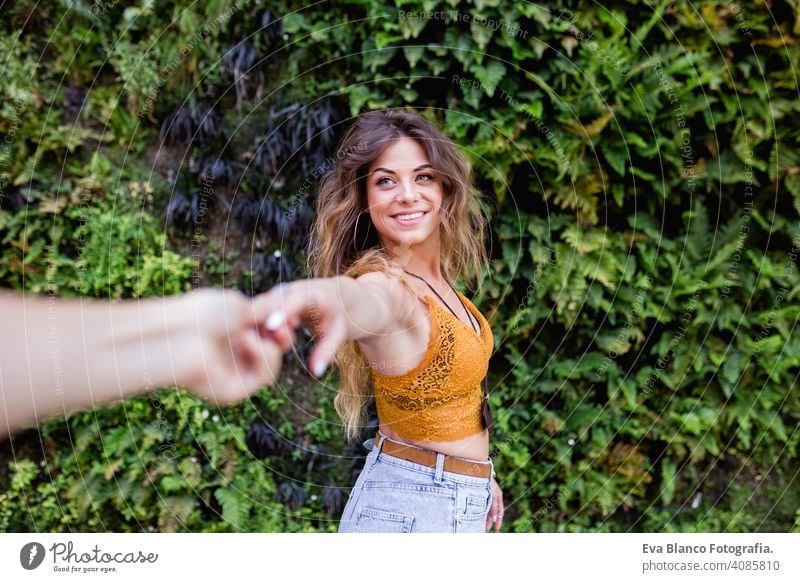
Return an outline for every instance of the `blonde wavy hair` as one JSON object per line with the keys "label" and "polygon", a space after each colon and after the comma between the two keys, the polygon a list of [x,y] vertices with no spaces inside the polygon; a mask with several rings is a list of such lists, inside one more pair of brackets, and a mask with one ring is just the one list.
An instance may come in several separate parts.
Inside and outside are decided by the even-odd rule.
{"label": "blonde wavy hair", "polygon": [[[473,184],[472,170],[468,160],[457,148],[454,143],[425,118],[417,114],[398,110],[382,110],[364,113],[357,118],[344,135],[337,150],[335,167],[321,180],[316,202],[316,216],[310,235],[308,253],[308,267],[313,277],[350,276],[354,278],[371,271],[379,271],[399,279],[404,286],[413,292],[401,264],[383,248],[367,212],[366,180],[368,168],[387,146],[403,137],[414,139],[422,146],[440,181],[443,197],[440,213],[441,269],[447,281],[463,280],[467,287],[476,282],[478,293],[482,291],[481,267],[488,262],[484,241],[486,220],[481,211]],[[357,341],[347,341],[332,361],[341,375],[333,405],[343,422],[347,441],[352,444],[360,435],[365,422],[365,407],[373,393],[369,362],[362,353]]]}

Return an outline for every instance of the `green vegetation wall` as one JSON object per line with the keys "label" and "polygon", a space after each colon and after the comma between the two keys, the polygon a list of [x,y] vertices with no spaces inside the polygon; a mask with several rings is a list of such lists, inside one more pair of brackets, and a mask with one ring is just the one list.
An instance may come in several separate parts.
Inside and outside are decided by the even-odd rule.
{"label": "green vegetation wall", "polygon": [[[488,0],[388,4],[372,0],[312,4],[277,2],[63,2],[8,2],[3,6],[0,103],[0,285],[30,293],[117,298],[167,295],[206,285],[233,287],[253,295],[282,280],[306,276],[304,250],[317,182],[337,161],[336,140],[358,112],[385,107],[410,108],[432,119],[470,155],[491,227],[491,261],[485,268],[486,294],[474,299],[492,323],[496,348],[489,375],[497,427],[490,446],[507,506],[504,531],[800,531],[798,275],[800,230],[800,101],[798,92],[800,5],[792,0],[729,2],[555,2],[548,5]],[[0,531],[333,531],[366,451],[347,446],[332,405],[336,376],[317,382],[303,369],[307,343],[287,357],[281,382],[241,405],[214,411],[177,388],[44,423],[0,445]]]}

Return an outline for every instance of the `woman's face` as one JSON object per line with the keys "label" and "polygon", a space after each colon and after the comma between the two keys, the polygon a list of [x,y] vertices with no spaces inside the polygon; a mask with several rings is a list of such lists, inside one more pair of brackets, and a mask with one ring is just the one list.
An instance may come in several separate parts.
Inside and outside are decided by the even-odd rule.
{"label": "woman's face", "polygon": [[382,245],[387,248],[399,246],[406,247],[419,244],[432,237],[438,237],[440,221],[440,210],[443,196],[440,178],[431,166],[423,147],[411,138],[403,137],[386,147],[375,161],[369,166],[366,180],[368,211]]}

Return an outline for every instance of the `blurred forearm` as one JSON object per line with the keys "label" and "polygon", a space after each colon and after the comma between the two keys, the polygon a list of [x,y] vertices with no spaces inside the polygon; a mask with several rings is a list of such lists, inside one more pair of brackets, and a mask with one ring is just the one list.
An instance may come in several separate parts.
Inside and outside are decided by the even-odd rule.
{"label": "blurred forearm", "polygon": [[197,316],[184,296],[112,303],[104,300],[63,298],[4,293],[0,297],[0,320],[2,324],[0,367],[0,439],[34,422],[40,422],[54,414],[103,403],[167,385],[180,384],[190,371],[192,354],[187,352],[192,345],[191,334],[196,334]]}

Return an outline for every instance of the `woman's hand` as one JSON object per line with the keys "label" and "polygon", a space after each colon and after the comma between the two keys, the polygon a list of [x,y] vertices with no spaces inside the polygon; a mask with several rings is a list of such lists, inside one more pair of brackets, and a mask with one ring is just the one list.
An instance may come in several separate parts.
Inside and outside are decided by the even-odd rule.
{"label": "woman's hand", "polygon": [[331,280],[319,279],[309,279],[280,285],[256,299],[259,311],[271,310],[265,321],[268,337],[275,342],[285,351],[293,347],[296,341],[295,330],[299,327],[309,327],[316,339],[316,344],[309,356],[308,367],[316,377],[321,377],[347,338],[347,323],[341,301],[337,297],[337,290]]}
{"label": "woman's hand", "polygon": [[495,531],[499,531],[501,526],[504,512],[503,495],[498,483],[493,476],[491,485],[492,489],[492,505],[487,516],[486,529],[486,533],[491,530],[493,524],[495,528]]}
{"label": "woman's hand", "polygon": [[280,306],[274,299],[257,298],[252,300],[239,291],[214,289],[195,291],[182,300],[182,308],[196,315],[196,324],[182,331],[179,340],[173,344],[177,349],[187,351],[179,361],[190,361],[191,365],[179,378],[186,387],[197,396],[220,405],[232,404],[240,401],[262,387],[275,381],[279,375],[282,357],[281,348],[270,340],[263,328],[264,319],[268,313]]}

